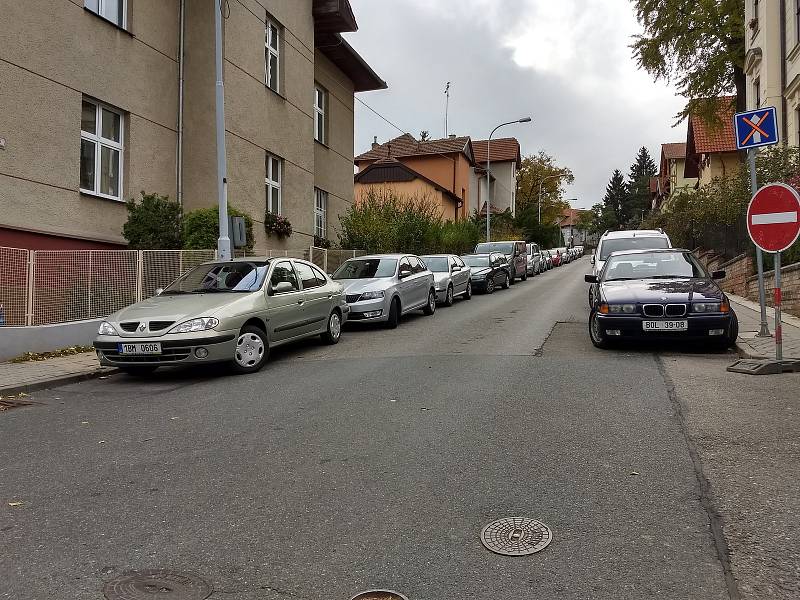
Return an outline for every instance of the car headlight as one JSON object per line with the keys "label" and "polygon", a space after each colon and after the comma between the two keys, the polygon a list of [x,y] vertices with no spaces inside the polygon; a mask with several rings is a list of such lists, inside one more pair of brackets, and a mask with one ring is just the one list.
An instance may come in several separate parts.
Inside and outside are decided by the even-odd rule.
{"label": "car headlight", "polygon": [[212,317],[204,317],[190,320],[180,324],[170,329],[168,333],[185,333],[209,330],[219,325],[219,320]]}
{"label": "car headlight", "polygon": [[698,313],[702,313],[721,312],[721,308],[722,304],[719,302],[696,303],[692,304],[692,312]]}
{"label": "car headlight", "polygon": [[617,305],[608,305],[609,313],[614,314],[632,314],[636,312],[636,304],[619,304]]}
{"label": "car headlight", "polygon": [[385,297],[385,292],[382,290],[375,290],[371,291],[363,292],[360,297],[360,300],[365,300],[380,299]]}
{"label": "car headlight", "polygon": [[102,321],[100,325],[98,331],[98,335],[119,335],[115,328],[111,324],[106,321]]}

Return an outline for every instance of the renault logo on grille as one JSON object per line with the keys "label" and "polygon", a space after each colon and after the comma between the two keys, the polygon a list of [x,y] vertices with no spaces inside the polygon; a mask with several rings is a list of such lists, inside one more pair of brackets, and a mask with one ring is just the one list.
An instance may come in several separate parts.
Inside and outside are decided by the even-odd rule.
{"label": "renault logo on grille", "polygon": [[140,332],[144,332],[146,329],[146,323],[142,322],[139,326],[138,329]]}

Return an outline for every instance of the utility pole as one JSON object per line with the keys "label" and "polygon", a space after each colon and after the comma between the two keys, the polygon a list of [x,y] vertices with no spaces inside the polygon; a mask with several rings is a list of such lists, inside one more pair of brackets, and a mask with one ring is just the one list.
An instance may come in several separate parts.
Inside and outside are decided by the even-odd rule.
{"label": "utility pole", "polygon": [[452,82],[448,81],[444,92],[446,96],[445,120],[445,126],[444,137],[447,138],[448,134],[448,123],[449,101],[450,94],[449,92],[451,83]]}
{"label": "utility pole", "polygon": [[223,71],[222,44],[222,9],[221,2],[214,0],[215,22],[215,59],[216,81],[216,133],[217,173],[219,217],[218,260],[225,261],[232,259],[231,246],[228,229],[226,162]]}

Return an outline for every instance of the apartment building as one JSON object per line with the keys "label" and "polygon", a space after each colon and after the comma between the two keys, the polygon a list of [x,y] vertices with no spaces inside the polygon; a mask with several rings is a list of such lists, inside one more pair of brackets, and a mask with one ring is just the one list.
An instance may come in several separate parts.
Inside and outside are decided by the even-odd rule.
{"label": "apartment building", "polygon": [[487,163],[490,159],[491,181],[491,204],[494,212],[502,212],[509,210],[516,216],[517,173],[521,162],[520,144],[515,137],[492,139],[491,144],[486,140],[473,140],[473,146],[475,154],[477,183],[476,188],[479,192],[473,195],[473,202],[470,206],[470,213],[477,210],[485,212],[484,200],[481,200],[481,192],[485,193],[486,186],[484,181]]}
{"label": "apartment building", "polygon": [[[355,93],[386,88],[386,84],[340,35],[358,30],[349,0],[31,0],[24,2],[0,0],[0,105],[0,245],[36,248],[111,248],[125,245],[121,232],[126,216],[125,201],[144,191],[165,194],[180,201],[186,211],[217,204],[215,128],[214,9],[223,8],[227,172],[229,204],[252,215],[257,249],[310,246],[314,236],[330,237],[337,216],[352,203],[354,100]],[[266,211],[282,214],[292,223],[294,234],[283,241],[268,235],[262,227]]]}
{"label": "apartment building", "polygon": [[777,110],[779,133],[782,141],[794,146],[800,145],[800,0],[745,0],[746,13],[746,53],[744,66],[747,80],[747,109],[754,109],[764,106],[775,106]]}

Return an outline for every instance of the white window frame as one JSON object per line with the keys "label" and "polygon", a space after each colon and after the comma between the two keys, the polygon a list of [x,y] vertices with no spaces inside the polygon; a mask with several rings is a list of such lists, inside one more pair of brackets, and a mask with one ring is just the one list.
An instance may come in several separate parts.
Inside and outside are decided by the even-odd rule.
{"label": "white window frame", "polygon": [[[266,169],[265,185],[266,189],[266,211],[278,215],[282,215],[282,189],[283,159],[274,154],[266,153],[265,165]],[[278,211],[274,212],[270,210],[272,199],[272,193],[273,189],[277,189],[278,193]],[[272,171],[273,160],[278,162],[278,168],[277,179]]]}
{"label": "white window frame", "polygon": [[88,0],[84,0],[84,7],[91,12],[112,23],[124,29],[127,29],[127,8],[128,0],[122,0],[122,12],[120,22],[117,22],[107,17],[104,13],[104,6],[108,3],[114,2],[118,0],[97,0],[98,6],[98,10],[96,11],[87,5]]}
{"label": "white window frame", "polygon": [[[82,193],[118,201],[123,201],[124,177],[124,130],[125,126],[124,113],[119,110],[101,102],[84,96],[81,101],[95,105],[95,134],[81,130],[80,138],[93,143],[95,147],[94,189],[79,188]],[[100,192],[101,164],[101,150],[104,146],[117,151],[119,155],[118,171],[119,175],[118,196],[111,195]],[[119,142],[102,137],[102,113],[104,109],[119,116],[120,120],[120,138]]]}
{"label": "white window frame", "polygon": [[[323,144],[327,144],[327,137],[326,135],[327,123],[328,91],[320,85],[315,84],[314,95],[314,139]],[[321,131],[319,125],[319,117],[322,116],[322,126]],[[322,99],[322,106],[318,101],[320,96]]]}
{"label": "white window frame", "polygon": [[[280,78],[281,62],[280,49],[281,27],[273,20],[267,19],[265,26],[265,86],[280,94]],[[275,88],[270,86],[271,64],[270,58],[274,55],[276,64],[275,83]],[[270,44],[271,38],[270,38],[273,27],[275,30],[275,48]]]}
{"label": "white window frame", "polygon": [[327,191],[314,187],[314,235],[323,238],[327,238],[327,208],[329,195]]}

